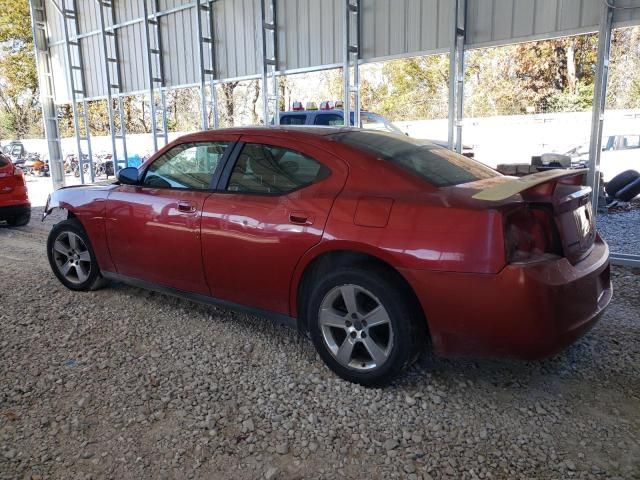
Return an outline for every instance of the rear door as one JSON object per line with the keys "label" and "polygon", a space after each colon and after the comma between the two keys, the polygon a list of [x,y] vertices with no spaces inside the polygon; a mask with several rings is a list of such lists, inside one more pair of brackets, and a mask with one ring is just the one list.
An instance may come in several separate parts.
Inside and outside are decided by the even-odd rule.
{"label": "rear door", "polygon": [[202,244],[206,278],[210,286],[212,296],[252,307],[288,314],[290,281],[296,264],[304,253],[321,240],[325,224],[334,200],[344,185],[348,171],[345,163],[327,152],[303,143],[256,135],[244,135],[221,176],[217,192],[206,199],[203,209],[202,228]]}
{"label": "rear door", "polygon": [[221,170],[225,153],[239,136],[217,135],[214,140],[183,143],[172,147],[153,161],[142,174],[141,185],[122,185],[110,192],[107,202],[106,215],[106,232],[111,256],[119,274],[192,293],[209,294],[209,288],[206,282],[202,265],[200,234],[202,208]]}

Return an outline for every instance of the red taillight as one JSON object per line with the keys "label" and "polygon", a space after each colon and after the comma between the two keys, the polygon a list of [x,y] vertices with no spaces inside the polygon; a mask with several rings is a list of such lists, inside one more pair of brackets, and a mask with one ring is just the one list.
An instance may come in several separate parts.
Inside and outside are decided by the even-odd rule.
{"label": "red taillight", "polygon": [[543,207],[522,207],[507,213],[505,217],[505,244],[507,260],[510,263],[535,261],[542,260],[551,256],[558,256],[562,254],[557,232],[552,212],[548,209]]}

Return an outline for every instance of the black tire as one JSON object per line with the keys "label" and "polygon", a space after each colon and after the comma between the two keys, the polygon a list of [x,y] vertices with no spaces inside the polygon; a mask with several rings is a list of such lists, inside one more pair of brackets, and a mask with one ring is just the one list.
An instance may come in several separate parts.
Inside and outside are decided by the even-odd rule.
{"label": "black tire", "polygon": [[[107,282],[102,276],[92,247],[88,237],[81,224],[77,219],[73,218],[58,223],[52,229],[49,234],[47,242],[47,254],[50,265],[53,272],[61,283],[70,290],[79,291],[89,291],[96,290],[104,286]],[[90,264],[85,279],[78,273],[80,267],[72,267],[76,273],[76,279],[71,279],[67,277],[61,272],[59,252],[54,247],[57,240],[64,242],[63,238],[70,233],[78,237],[83,242],[86,249],[81,253],[88,252],[89,260],[83,262],[85,265],[84,271],[86,272],[86,263]],[[69,249],[73,249],[68,242]]]}
{"label": "black tire", "polygon": [[12,217],[7,220],[7,224],[12,227],[16,227],[23,226],[27,225],[30,221],[31,217],[31,214],[32,213],[28,212],[14,217]]}
{"label": "black tire", "polygon": [[[382,387],[390,382],[416,359],[425,343],[426,323],[413,298],[403,287],[402,281],[396,274],[373,267],[344,267],[317,279],[311,289],[310,295],[303,311],[304,319],[317,352],[329,368],[343,379],[369,387]],[[392,334],[388,333],[387,338],[391,337],[392,341],[387,343],[387,356],[385,362],[365,370],[365,363],[361,363],[362,369],[358,369],[360,360],[354,357],[355,368],[339,362],[328,344],[320,322],[320,310],[324,301],[338,289],[351,286],[364,289],[366,293],[359,291],[357,295],[363,295],[366,302],[368,293],[372,294],[386,312]],[[372,332],[374,327],[368,329],[366,323],[359,322],[348,326],[359,329],[357,333],[344,331],[343,343],[347,343],[349,335],[358,335],[358,338],[353,337],[352,344],[361,343],[361,347],[352,347],[355,355],[357,348],[366,356],[368,352],[365,346],[364,331],[369,332],[370,342],[376,334]],[[345,319],[350,318],[345,305]],[[376,362],[370,354],[372,364]]]}
{"label": "black tire", "polygon": [[637,178],[636,180],[629,183],[617,192],[615,197],[616,199],[624,202],[628,202],[640,194],[640,178]]}
{"label": "black tire", "polygon": [[618,192],[626,186],[632,182],[640,178],[640,173],[634,170],[627,170],[617,175],[606,184],[605,190],[608,195],[612,197],[616,197]]}

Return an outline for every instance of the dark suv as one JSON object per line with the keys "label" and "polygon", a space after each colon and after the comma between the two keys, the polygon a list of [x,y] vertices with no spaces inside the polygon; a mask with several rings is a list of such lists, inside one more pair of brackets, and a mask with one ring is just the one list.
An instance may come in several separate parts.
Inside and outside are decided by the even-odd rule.
{"label": "dark suv", "polygon": [[[344,126],[344,114],[343,110],[337,109],[329,110],[301,110],[285,112],[280,112],[280,125],[296,125],[335,126]],[[360,115],[361,119],[362,128],[403,134],[402,131],[383,117],[374,113],[362,111]],[[354,114],[350,111],[350,123],[353,127],[354,121]]]}

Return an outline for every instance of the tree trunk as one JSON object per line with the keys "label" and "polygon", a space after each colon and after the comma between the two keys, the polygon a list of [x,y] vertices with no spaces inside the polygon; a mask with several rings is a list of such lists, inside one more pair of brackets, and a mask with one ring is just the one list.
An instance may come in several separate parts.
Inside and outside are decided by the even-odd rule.
{"label": "tree trunk", "polygon": [[251,102],[252,122],[255,125],[260,124],[257,112],[257,105],[260,94],[260,80],[254,80],[253,84],[254,90],[254,94]]}
{"label": "tree trunk", "polygon": [[223,120],[227,126],[233,126],[234,122],[234,101],[233,94],[236,87],[238,86],[239,82],[226,82],[221,85],[222,94],[223,112]]}
{"label": "tree trunk", "polygon": [[577,77],[576,72],[575,53],[575,49],[574,40],[570,39],[565,50],[566,54],[567,72],[567,85],[569,89],[570,93],[575,94],[577,89]]}

